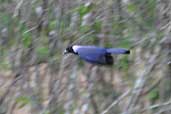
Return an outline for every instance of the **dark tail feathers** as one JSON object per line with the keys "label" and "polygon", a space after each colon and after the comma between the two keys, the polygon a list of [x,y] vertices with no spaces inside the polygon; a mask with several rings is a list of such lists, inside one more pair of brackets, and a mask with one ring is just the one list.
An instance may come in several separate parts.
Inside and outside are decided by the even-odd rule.
{"label": "dark tail feathers", "polygon": [[108,48],[107,51],[108,53],[115,54],[130,54],[130,50],[121,48]]}

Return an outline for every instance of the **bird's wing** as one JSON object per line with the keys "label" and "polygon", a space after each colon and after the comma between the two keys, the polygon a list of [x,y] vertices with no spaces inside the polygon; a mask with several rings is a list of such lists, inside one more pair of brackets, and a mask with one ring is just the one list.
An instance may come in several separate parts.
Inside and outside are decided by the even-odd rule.
{"label": "bird's wing", "polygon": [[106,49],[104,48],[92,46],[81,46],[77,51],[77,52],[80,57],[81,58],[89,62],[99,64],[105,64],[106,62],[105,56],[106,52]]}
{"label": "bird's wing", "polygon": [[106,49],[107,53],[116,54],[129,54],[130,52],[130,50],[121,48],[110,48]]}

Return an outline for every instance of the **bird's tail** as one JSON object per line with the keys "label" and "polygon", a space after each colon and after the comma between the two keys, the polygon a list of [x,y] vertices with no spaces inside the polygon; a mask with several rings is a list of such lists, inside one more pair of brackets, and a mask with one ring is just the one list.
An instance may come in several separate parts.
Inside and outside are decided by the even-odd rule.
{"label": "bird's tail", "polygon": [[108,53],[115,54],[130,54],[130,50],[121,48],[108,48],[107,51]]}

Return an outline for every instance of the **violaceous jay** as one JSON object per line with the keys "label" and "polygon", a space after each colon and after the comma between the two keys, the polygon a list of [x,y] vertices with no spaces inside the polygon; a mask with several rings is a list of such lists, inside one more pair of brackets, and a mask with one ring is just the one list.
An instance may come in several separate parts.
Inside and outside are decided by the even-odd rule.
{"label": "violaceous jay", "polygon": [[130,54],[130,50],[121,48],[108,48],[93,46],[89,46],[75,45],[71,45],[73,46],[69,46],[65,49],[64,54],[71,53],[72,53],[79,56],[82,59],[92,64],[105,65],[113,65],[113,59],[112,54]]}

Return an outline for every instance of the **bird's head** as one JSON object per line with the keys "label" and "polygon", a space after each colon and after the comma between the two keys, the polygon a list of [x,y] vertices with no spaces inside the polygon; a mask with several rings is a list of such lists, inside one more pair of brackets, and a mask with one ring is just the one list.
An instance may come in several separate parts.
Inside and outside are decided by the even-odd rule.
{"label": "bird's head", "polygon": [[72,46],[69,46],[64,50],[64,54],[73,53],[74,53],[73,47]]}
{"label": "bird's head", "polygon": [[69,53],[75,53],[73,49],[73,46],[68,46],[64,51],[64,55],[68,54]]}
{"label": "bird's head", "polygon": [[78,51],[80,47],[79,45],[71,45],[69,46],[65,49],[64,54],[72,53],[77,55],[78,53]]}

